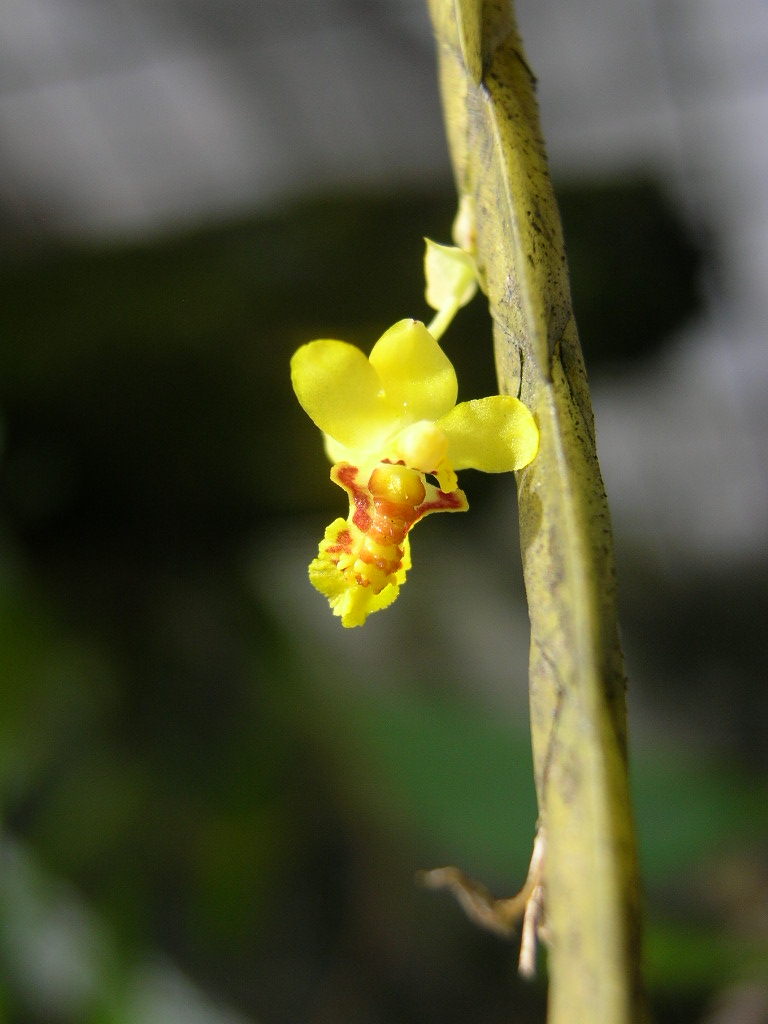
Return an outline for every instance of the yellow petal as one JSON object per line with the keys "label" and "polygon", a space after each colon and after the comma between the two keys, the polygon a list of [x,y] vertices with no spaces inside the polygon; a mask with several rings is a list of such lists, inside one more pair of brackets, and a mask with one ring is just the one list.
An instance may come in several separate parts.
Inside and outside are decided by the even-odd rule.
{"label": "yellow petal", "polygon": [[458,481],[457,476],[451,464],[446,459],[438,465],[433,475],[436,476],[441,491],[448,493],[455,491],[458,487]]}
{"label": "yellow petal", "polygon": [[384,396],[382,383],[377,372],[361,350],[355,346],[338,340],[324,339],[311,342],[298,349],[291,361],[291,376],[294,390],[301,405],[317,426],[345,447],[366,450],[375,449],[381,437],[391,432],[398,420],[398,413]]}
{"label": "yellow petal", "polygon": [[[418,506],[419,520],[425,516],[434,512],[447,511],[467,511],[469,507],[465,494],[459,487],[449,491],[443,490],[443,482],[440,478],[441,470],[437,471],[439,487],[426,480],[425,484],[426,496],[424,501]],[[455,482],[456,476],[449,468],[450,474]]]}
{"label": "yellow petal", "polygon": [[344,519],[337,519],[327,528],[317,556],[309,566],[310,579],[315,588],[327,597],[334,614],[341,618],[342,625],[346,627],[361,626],[369,614],[389,606],[398,596],[400,586],[405,580],[407,570],[411,567],[409,539],[406,535],[402,545],[403,555],[401,566],[395,575],[393,581],[377,595],[370,586],[362,586],[339,567],[354,557],[355,545],[362,539],[356,533],[354,526]]}
{"label": "yellow petal", "polygon": [[495,396],[460,404],[439,420],[438,425],[450,440],[448,458],[454,469],[473,468],[488,472],[506,472],[522,468],[534,458],[538,449],[538,429],[532,415],[525,405],[512,396]]}
{"label": "yellow petal", "polygon": [[385,390],[387,401],[399,410],[405,424],[419,420],[435,420],[454,406],[458,391],[456,375],[451,362],[421,322],[405,318],[392,326],[375,344],[370,356],[370,364],[378,374]]}
{"label": "yellow petal", "polygon": [[425,298],[431,308],[439,310],[449,307],[459,308],[469,302],[475,294],[478,286],[476,265],[472,256],[467,252],[456,247],[440,245],[426,238],[425,275],[427,284]]}
{"label": "yellow petal", "polygon": [[366,458],[365,454],[354,449],[348,448],[338,442],[328,434],[324,434],[323,438],[325,451],[331,463],[336,463],[347,462],[359,465]]}

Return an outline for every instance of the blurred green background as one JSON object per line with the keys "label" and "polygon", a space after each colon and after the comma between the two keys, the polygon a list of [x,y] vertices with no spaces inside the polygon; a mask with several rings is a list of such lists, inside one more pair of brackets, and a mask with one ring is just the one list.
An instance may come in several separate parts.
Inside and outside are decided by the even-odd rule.
{"label": "blurred green background", "polygon": [[[140,244],[106,246],[7,239],[0,257],[0,411],[4,437],[0,474],[0,781],[3,815],[0,855],[0,1021],[22,1024],[216,1022],[276,1024],[487,1024],[544,1019],[545,982],[523,983],[516,976],[516,947],[473,929],[450,900],[414,885],[417,869],[454,862],[504,895],[523,882],[535,824],[526,705],[526,616],[517,549],[513,481],[465,474],[470,515],[435,518],[413,536],[414,568],[397,604],[359,630],[343,631],[305,576],[325,524],[344,511],[344,495],[330,484],[319,437],[292,397],[287,362],[298,344],[318,336],[338,336],[366,347],[402,316],[424,317],[421,236],[448,241],[455,199],[446,193],[322,196],[269,215]],[[696,1021],[737,986],[768,985],[768,818],[765,747],[765,556],[714,573],[698,565],[670,576],[628,535],[617,536],[623,625],[633,689],[633,777],[647,907],[647,982],[657,1021]],[[560,191],[578,317],[592,379],[623,379],[698,313],[701,256],[651,181],[619,180]],[[488,316],[479,300],[461,314],[444,341],[467,399],[495,390]]]}

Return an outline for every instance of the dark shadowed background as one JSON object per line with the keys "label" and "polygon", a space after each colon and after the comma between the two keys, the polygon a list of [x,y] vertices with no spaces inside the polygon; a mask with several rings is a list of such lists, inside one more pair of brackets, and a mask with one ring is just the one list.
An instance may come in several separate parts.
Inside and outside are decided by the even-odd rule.
{"label": "dark shadowed background", "polygon": [[[319,437],[290,392],[288,358],[302,341],[332,335],[369,347],[396,318],[430,315],[423,299],[422,235],[447,243],[455,204],[442,129],[429,22],[421,1],[0,0],[0,1023],[36,1024],[476,1024],[543,1020],[546,984],[516,978],[516,947],[473,929],[449,900],[414,885],[417,869],[454,862],[504,895],[523,882],[535,824],[526,705],[527,622],[516,537],[513,480],[464,474],[471,514],[431,518],[413,534],[414,567],[397,603],[358,630],[343,631],[305,575],[326,522],[344,512],[344,495],[330,484]],[[593,388],[600,452],[614,515],[624,638],[630,676],[633,776],[647,906],[647,980],[658,1022],[768,1022],[768,808],[767,803],[768,417],[766,413],[768,8],[758,0],[719,6],[679,0],[592,0],[576,5],[526,0],[517,7],[540,99],[571,264],[575,306]],[[488,316],[477,299],[444,338],[466,399],[495,391]]]}

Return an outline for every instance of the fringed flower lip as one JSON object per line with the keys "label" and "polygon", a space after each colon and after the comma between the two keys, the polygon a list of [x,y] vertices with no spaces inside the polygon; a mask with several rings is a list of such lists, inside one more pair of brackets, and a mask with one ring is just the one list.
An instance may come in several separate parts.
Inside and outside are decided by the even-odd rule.
{"label": "fringed flower lip", "polygon": [[427,300],[438,312],[429,327],[414,319],[399,320],[378,339],[368,356],[354,345],[335,339],[319,339],[300,347],[291,360],[291,381],[300,404],[324,435],[326,452],[333,464],[330,477],[350,496],[349,516],[330,525],[310,569],[310,581],[325,595],[344,626],[362,625],[369,613],[379,610],[395,600],[410,564],[408,531],[429,512],[467,510],[466,496],[458,487],[456,472],[469,467],[493,474],[521,469],[537,455],[538,430],[531,412],[515,397],[498,395],[457,404],[458,384],[454,367],[436,340],[460,307],[470,300],[477,287],[474,260],[462,250],[428,243],[426,260]]}

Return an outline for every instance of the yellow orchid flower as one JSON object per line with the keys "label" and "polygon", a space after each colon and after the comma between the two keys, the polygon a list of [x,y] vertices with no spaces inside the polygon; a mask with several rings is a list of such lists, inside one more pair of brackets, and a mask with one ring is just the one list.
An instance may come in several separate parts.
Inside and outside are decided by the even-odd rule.
{"label": "yellow orchid flower", "polygon": [[[326,451],[333,463],[331,479],[349,494],[350,510],[347,520],[339,518],[329,526],[309,571],[312,584],[325,595],[344,626],[362,625],[368,614],[388,606],[396,597],[410,565],[409,530],[430,512],[467,510],[467,499],[457,485],[456,469],[473,468],[495,473],[520,469],[534,458],[538,445],[538,430],[529,409],[512,396],[497,396],[456,404],[458,386],[454,368],[431,332],[419,321],[405,318],[390,328],[376,343],[368,357],[354,345],[331,339],[316,340],[301,347],[291,359],[292,384],[301,405],[325,436]],[[468,254],[427,243],[428,302],[439,310],[430,327],[441,332],[461,305],[470,300],[476,288],[476,272]]]}

